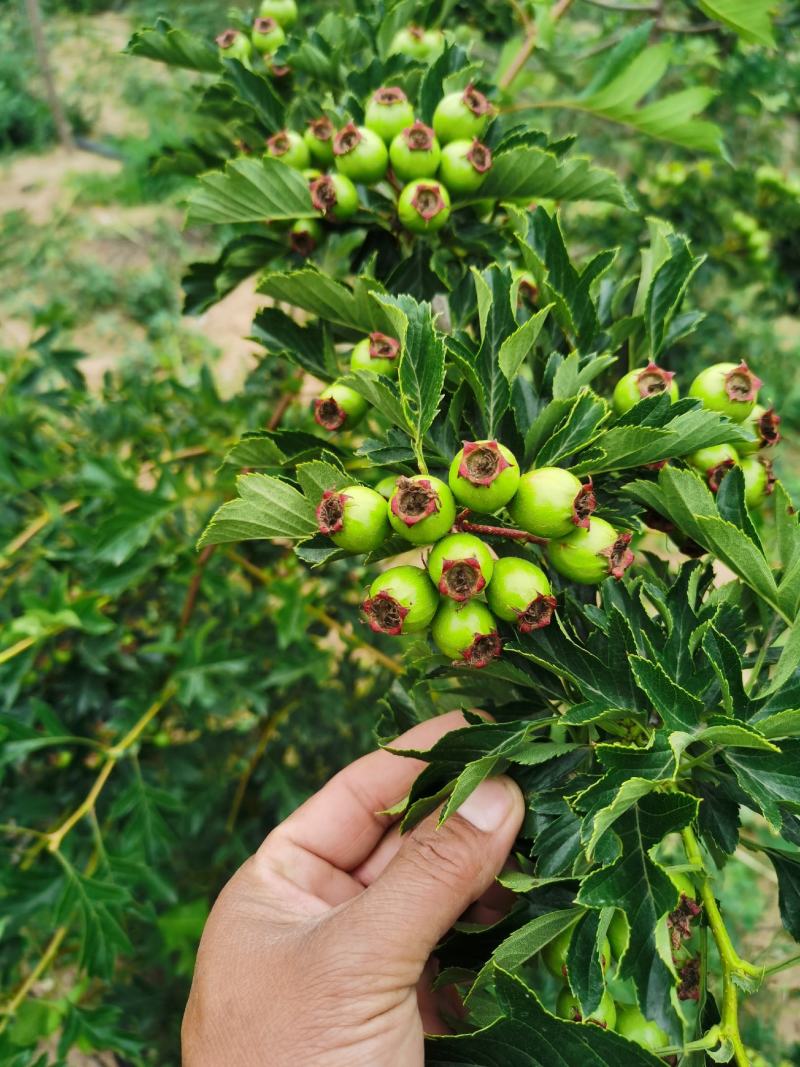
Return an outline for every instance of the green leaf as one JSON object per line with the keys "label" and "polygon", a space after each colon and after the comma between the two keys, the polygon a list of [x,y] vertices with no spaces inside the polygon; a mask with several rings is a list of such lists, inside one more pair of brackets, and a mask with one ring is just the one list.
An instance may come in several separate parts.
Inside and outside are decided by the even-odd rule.
{"label": "green leaf", "polygon": [[771,861],[778,879],[779,895],[779,908],[783,924],[794,940],[800,942],[800,855],[776,848],[763,848],[762,850]]}
{"label": "green leaf", "polygon": [[503,200],[546,198],[563,201],[606,201],[622,207],[631,207],[632,200],[614,172],[594,166],[589,158],[573,157],[560,161],[555,155],[535,146],[521,146],[499,152],[494,156],[493,165],[480,189],[480,196]]}
{"label": "green leaf", "polygon": [[743,40],[771,47],[775,46],[771,21],[772,15],[776,7],[774,0],[698,0],[699,6],[704,13],[711,18],[721,22],[735,31]]}
{"label": "green leaf", "polygon": [[764,695],[777,692],[795,673],[800,667],[800,617],[798,617],[787,633],[787,637],[769,684]]}
{"label": "green leaf", "polygon": [[386,310],[372,294],[380,293],[380,283],[368,277],[355,278],[351,288],[310,266],[300,270],[288,272],[268,272],[261,280],[258,291],[281,301],[302,309],[328,322],[358,330],[364,333],[378,331],[391,334],[394,325]]}
{"label": "green leaf", "polygon": [[560,934],[574,925],[585,912],[578,907],[549,912],[536,917],[508,936],[493,952],[490,963],[510,972],[516,971],[531,959]]}
{"label": "green leaf", "polygon": [[317,532],[317,522],[313,507],[297,489],[279,478],[254,473],[238,477],[237,483],[238,498],[222,505],[211,519],[198,543],[198,547],[254,539],[288,538],[294,540],[304,540]]}
{"label": "green leaf", "polygon": [[350,372],[341,378],[341,382],[354,390],[369,401],[370,405],[399,427],[406,428],[406,419],[399,393],[393,381],[381,375],[375,374],[369,371]]}
{"label": "green leaf", "polygon": [[692,731],[697,725],[704,710],[703,702],[682,687],[669,676],[660,663],[650,661],[638,656],[632,656],[629,660],[632,671],[637,683],[648,698],[670,732],[678,730]]}
{"label": "green leaf", "polygon": [[190,195],[188,203],[188,222],[193,223],[237,223],[314,218],[320,215],[312,206],[307,182],[298,171],[271,157],[259,158],[240,158],[227,163],[223,171],[213,171],[198,178],[198,188]]}
{"label": "green leaf", "polygon": [[225,80],[233,86],[239,99],[251,107],[258,119],[269,133],[276,133],[286,126],[286,107],[265,75],[254,73],[238,61],[225,60],[223,64],[225,68]]}
{"label": "green leaf", "polygon": [[180,29],[175,29],[165,18],[158,18],[154,27],[146,27],[135,32],[124,50],[127,54],[146,58],[171,65],[211,73],[217,73],[223,68],[217,47],[210,42]]}
{"label": "green leaf", "polygon": [[316,508],[319,504],[325,491],[340,489],[353,484],[354,478],[339,467],[321,460],[316,460],[299,464],[296,469],[296,478],[307,500]]}
{"label": "green leaf", "polygon": [[685,238],[669,235],[667,239],[670,247],[670,256],[657,268],[646,297],[644,313],[646,330],[649,341],[651,358],[655,359],[662,350],[669,325],[678,309],[690,280],[706,257],[693,257]]}
{"label": "green leaf", "polygon": [[722,756],[735,773],[740,786],[754,802],[772,828],[778,831],[782,821],[780,804],[787,804],[795,810],[800,810],[800,778],[797,774],[800,757],[800,741],[785,741],[779,752],[725,751]]}
{"label": "green leaf", "polygon": [[606,402],[590,391],[585,389],[574,401],[572,408],[553,434],[541,446],[533,455],[537,466],[561,465],[578,451],[585,448],[605,434],[604,426],[610,415],[610,409]]}
{"label": "green leaf", "polygon": [[321,380],[330,381],[338,375],[335,355],[325,332],[319,324],[302,326],[284,312],[275,307],[263,307],[257,314],[252,326],[252,336],[271,354],[283,356]]}
{"label": "green leaf", "polygon": [[482,413],[484,419],[486,436],[492,439],[498,435],[500,422],[510,403],[510,389],[508,379],[500,368],[499,358],[502,345],[517,329],[510,301],[511,285],[510,270],[492,266],[480,273],[473,268],[478,305],[481,343],[475,361],[475,367],[481,383],[485,406]]}
{"label": "green leaf", "polygon": [[531,351],[540,333],[549,312],[553,305],[549,304],[535,314],[513,333],[504,339],[500,347],[498,361],[501,370],[510,383],[515,378],[520,368]]}

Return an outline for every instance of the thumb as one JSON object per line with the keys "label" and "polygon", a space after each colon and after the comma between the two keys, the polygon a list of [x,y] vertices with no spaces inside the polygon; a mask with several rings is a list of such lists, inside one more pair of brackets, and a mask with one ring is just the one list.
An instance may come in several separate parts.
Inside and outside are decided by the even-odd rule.
{"label": "thumb", "polygon": [[510,778],[500,777],[484,781],[443,825],[437,826],[437,815],[430,816],[404,838],[397,853],[378,879],[348,905],[349,919],[357,924],[386,962],[392,961],[394,974],[408,985],[415,984],[437,943],[472,902],[476,901],[491,885],[505,863],[523,820],[525,807],[521,791]]}

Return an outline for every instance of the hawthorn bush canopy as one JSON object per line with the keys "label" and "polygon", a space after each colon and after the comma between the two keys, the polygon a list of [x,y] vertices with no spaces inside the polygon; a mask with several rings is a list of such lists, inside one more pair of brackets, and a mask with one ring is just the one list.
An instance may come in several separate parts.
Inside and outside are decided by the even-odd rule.
{"label": "hawthorn bush canopy", "polygon": [[191,264],[184,279],[185,312],[199,315],[252,275],[265,299],[250,331],[264,353],[240,393],[223,403],[206,366],[195,375],[110,373],[99,395],[86,388],[77,354],[46,330],[24,363],[3,351],[0,656],[2,814],[0,1064],[66,1064],[71,1051],[106,1051],[134,1065],[178,1063],[175,1035],[199,932],[215,891],[266,830],[347,758],[425,718],[461,707],[469,725],[436,743],[400,814],[405,830],[437,808],[445,820],[488,775],[510,773],[525,791],[529,811],[504,883],[516,896],[507,918],[488,928],[462,923],[441,944],[439,983],[453,985],[467,1007],[459,1032],[427,1042],[429,1064],[604,1065],[755,1063],[745,1004],[792,960],[745,959],[718,887],[746,847],[778,881],[780,917],[789,939],[800,940],[800,544],[793,463],[800,394],[776,335],[778,317],[798,312],[800,186],[780,165],[764,165],[797,130],[784,115],[799,88],[796,13],[725,0],[647,7],[585,2],[438,5],[410,0],[356,6],[275,2],[229,13],[213,34],[159,16],[131,36],[128,55],[194,71],[192,137],[162,152],[155,169],[184,183],[190,225],[214,229],[218,256]]}

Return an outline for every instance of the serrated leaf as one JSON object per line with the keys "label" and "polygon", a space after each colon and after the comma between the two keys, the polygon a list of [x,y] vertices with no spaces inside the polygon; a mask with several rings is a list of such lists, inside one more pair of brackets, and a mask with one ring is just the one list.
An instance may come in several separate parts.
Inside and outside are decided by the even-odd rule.
{"label": "serrated leaf", "polygon": [[764,848],[763,851],[771,861],[778,879],[779,899],[779,908],[783,924],[794,940],[800,942],[800,855],[776,848]]}
{"label": "serrated leaf", "polygon": [[146,58],[171,65],[211,73],[218,73],[222,68],[218,50],[211,42],[174,27],[165,18],[158,18],[154,27],[146,27],[135,32],[124,50],[127,54]]}
{"label": "serrated leaf", "polygon": [[480,189],[480,196],[503,200],[548,198],[563,201],[593,200],[610,202],[621,207],[631,207],[630,196],[613,171],[594,166],[590,159],[583,157],[570,157],[561,161],[554,154],[533,146],[520,146],[498,153],[494,158],[492,167]]}
{"label": "serrated leaf", "polygon": [[703,261],[705,257],[693,257],[689,249],[688,242],[682,237],[669,235],[670,256],[659,266],[654,275],[645,300],[644,319],[650,347],[651,358],[655,359],[662,350],[668,326],[679,307],[690,280]]}
{"label": "serrated leaf", "polygon": [[227,163],[224,170],[209,172],[198,179],[197,187],[188,200],[188,222],[193,223],[238,223],[301,219],[318,217],[319,213],[313,208],[307,182],[298,171],[271,157],[259,158],[240,158]]}
{"label": "serrated leaf", "polygon": [[800,809],[800,778],[797,773],[800,757],[800,743],[796,741],[785,741],[778,753],[737,750],[726,750],[722,756],[734,772],[741,787],[775,830],[779,830],[781,823],[781,805],[786,804],[795,809]]}
{"label": "serrated leaf", "polygon": [[771,20],[775,7],[773,0],[698,0],[699,6],[704,13],[711,18],[721,22],[732,29],[746,41],[773,47],[775,43],[772,29]]}
{"label": "serrated leaf", "polygon": [[259,291],[310,313],[325,321],[359,330],[365,333],[376,331],[392,334],[392,323],[384,308],[371,294],[380,292],[380,283],[373,279],[365,277],[356,278],[350,287],[311,267],[307,267],[300,270],[288,272],[270,272],[264,275],[259,284]]}
{"label": "serrated leaf", "polygon": [[381,375],[375,374],[369,371],[350,372],[340,379],[342,383],[360,394],[377,410],[397,426],[402,428],[406,428],[406,421],[399,392],[391,380]]}
{"label": "serrated leaf", "polygon": [[660,663],[650,661],[638,656],[632,656],[629,660],[632,672],[639,686],[646,695],[669,731],[681,730],[692,731],[699,721],[704,709],[704,704],[670,677]]}
{"label": "serrated leaf", "polygon": [[535,314],[513,333],[504,339],[500,348],[498,360],[501,370],[510,383],[515,378],[520,368],[533,347],[540,333],[545,320],[553,304],[549,304]]}
{"label": "serrated leaf", "polygon": [[354,484],[354,479],[340,467],[321,460],[315,460],[299,464],[296,469],[296,478],[306,498],[316,508],[322,499],[324,492],[343,488]]}
{"label": "serrated leaf", "polygon": [[225,80],[232,85],[239,99],[251,107],[255,115],[269,133],[276,133],[286,126],[286,109],[284,103],[273,88],[266,74],[256,74],[238,61],[225,60],[223,65],[225,69]]}
{"label": "serrated leaf", "polygon": [[549,437],[533,455],[537,466],[564,465],[566,460],[580,450],[587,447],[604,434],[604,426],[610,415],[610,410],[606,402],[590,391],[584,390],[581,395],[577,396],[571,409],[556,431]]}
{"label": "serrated leaf", "polygon": [[335,357],[322,328],[316,323],[303,327],[279,308],[263,307],[256,315],[251,329],[253,338],[265,347],[269,353],[283,356],[323,381],[329,381],[337,376]]}
{"label": "serrated leaf", "polygon": [[237,483],[238,498],[222,505],[212,518],[198,543],[198,547],[254,539],[288,538],[294,540],[305,540],[317,532],[317,522],[313,507],[297,489],[279,478],[254,473],[238,477]]}

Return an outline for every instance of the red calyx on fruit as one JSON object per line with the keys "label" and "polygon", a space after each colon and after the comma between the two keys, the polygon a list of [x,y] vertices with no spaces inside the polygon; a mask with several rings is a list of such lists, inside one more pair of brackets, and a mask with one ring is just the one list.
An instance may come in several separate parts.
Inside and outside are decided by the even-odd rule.
{"label": "red calyx on fruit", "polygon": [[465,156],[477,173],[485,173],[491,168],[493,159],[491,150],[485,145],[474,138],[472,146]]}
{"label": "red calyx on fruit", "polygon": [[547,626],[551,623],[553,613],[557,604],[556,598],[551,595],[539,595],[529,603],[525,610],[517,612],[516,625],[520,632],[526,634]]}
{"label": "red calyx on fruit", "polygon": [[735,465],[733,459],[727,459],[722,462],[708,469],[706,473],[708,486],[713,493],[718,492],[722,479],[727,472]]}
{"label": "red calyx on fruit", "polygon": [[488,99],[470,83],[465,90],[462,97],[464,103],[474,115],[481,116],[492,112],[492,106]]}
{"label": "red calyx on fruit", "polygon": [[538,286],[524,279],[520,281],[518,289],[518,301],[525,301],[534,305],[538,297]]}
{"label": "red calyx on fruit", "polygon": [[590,518],[597,506],[597,502],[593,487],[593,483],[591,477],[584,485],[583,485],[573,501],[573,509],[572,522],[579,527],[588,528],[590,524]]}
{"label": "red calyx on fruit", "polygon": [[744,360],[736,367],[725,375],[725,389],[729,398],[734,401],[748,402],[756,400],[759,389],[763,383],[758,377],[751,372]]}
{"label": "red calyx on fruit", "polygon": [[234,43],[238,36],[238,31],[234,29],[230,28],[224,31],[215,38],[215,42],[219,47],[224,49],[229,47]]}
{"label": "red calyx on fruit", "polygon": [[369,354],[371,359],[385,359],[392,360],[396,358],[400,349],[400,344],[398,340],[380,332],[376,331],[369,334]]}
{"label": "red calyx on fruit", "polygon": [[275,19],[268,17],[259,17],[254,20],[253,27],[256,32],[267,35],[273,32],[278,28],[278,24]]}
{"label": "red calyx on fruit", "polygon": [[291,142],[285,130],[279,132],[271,136],[266,142],[271,155],[276,156],[281,156],[290,150],[291,146]]}
{"label": "red calyx on fruit", "polygon": [[627,569],[631,566],[635,559],[634,553],[630,550],[629,545],[633,535],[629,531],[619,534],[613,545],[600,551],[600,555],[607,557],[609,561],[609,574],[617,580],[621,579]]}
{"label": "red calyx on fruit", "polygon": [[312,181],[309,187],[312,203],[315,209],[325,214],[331,212],[337,203],[337,197],[334,183],[330,176],[324,175]]}
{"label": "red calyx on fruit", "polygon": [[669,390],[671,382],[676,373],[660,368],[652,359],[637,377],[636,381],[640,395],[644,398],[653,395],[657,395]]}
{"label": "red calyx on fruit", "polygon": [[314,137],[318,140],[323,141],[327,141],[331,140],[334,134],[334,129],[332,123],[327,117],[323,116],[309,121],[308,125]]}
{"label": "red calyx on fruit", "polygon": [[396,482],[397,489],[391,499],[391,511],[407,526],[413,526],[439,510],[439,500],[436,492],[427,479],[419,479],[415,481],[401,476]]}
{"label": "red calyx on fruit", "polygon": [[462,660],[471,667],[479,669],[485,667],[494,659],[498,658],[502,652],[502,640],[495,630],[490,633],[477,635],[473,641],[462,653]]}
{"label": "red calyx on fruit", "polygon": [[438,584],[439,592],[458,602],[464,602],[484,589],[486,583],[478,559],[474,557],[463,559],[445,559],[442,563],[442,575]]}
{"label": "red calyx on fruit", "polygon": [[373,100],[377,103],[385,105],[392,105],[406,101],[407,97],[405,93],[401,88],[392,86],[378,88],[373,95]]}
{"label": "red calyx on fruit", "polygon": [[679,1000],[683,1001],[688,1000],[698,1001],[700,994],[700,981],[701,965],[700,956],[698,955],[687,962],[679,972],[680,980],[677,992]]}
{"label": "red calyx on fruit", "polygon": [[761,456],[760,461],[765,469],[767,477],[767,482],[764,490],[766,497],[772,494],[774,490],[776,481],[776,477],[774,473],[774,465],[772,460]]}
{"label": "red calyx on fruit", "polygon": [[402,633],[403,621],[408,614],[410,609],[402,605],[387,591],[383,590],[363,601],[361,607],[366,617],[367,622],[373,632],[396,636]]}
{"label": "red calyx on fruit", "polygon": [[301,256],[306,257],[310,255],[316,247],[316,241],[313,235],[309,231],[293,231],[290,236],[290,246],[293,252]]}
{"label": "red calyx on fruit", "polygon": [[459,469],[459,475],[467,480],[472,484],[478,486],[488,486],[495,480],[504,469],[508,468],[510,464],[500,452],[497,440],[480,443],[464,441],[463,446],[462,460]]}
{"label": "red calyx on fruit", "polygon": [[343,525],[345,501],[348,499],[346,495],[332,490],[326,490],[323,494],[322,499],[316,510],[316,514],[320,532],[328,536],[343,530]]}
{"label": "red calyx on fruit", "polygon": [[702,908],[697,902],[687,897],[685,893],[681,893],[680,902],[677,908],[668,915],[667,923],[670,933],[671,944],[673,953],[677,953],[684,940],[689,940],[693,934],[692,922],[700,915]]}
{"label": "red calyx on fruit", "polygon": [[434,218],[442,211],[448,210],[437,185],[420,184],[412,200],[412,205],[423,219],[427,221]]}
{"label": "red calyx on fruit", "polygon": [[346,421],[347,413],[333,397],[323,397],[314,399],[314,418],[318,425],[329,431],[334,431],[340,429]]}
{"label": "red calyx on fruit", "polygon": [[354,123],[350,122],[336,133],[333,140],[333,150],[334,154],[340,156],[345,155],[354,150],[363,139],[363,136]]}
{"label": "red calyx on fruit", "polygon": [[435,135],[433,129],[417,119],[413,124],[402,131],[402,137],[410,151],[430,151],[433,147]]}
{"label": "red calyx on fruit", "polygon": [[759,419],[757,424],[757,428],[761,441],[762,447],[772,447],[780,441],[782,436],[779,429],[779,425],[781,421],[781,416],[777,414],[773,408],[768,408]]}

